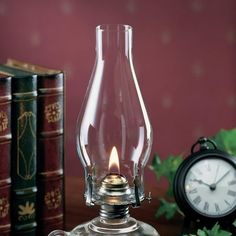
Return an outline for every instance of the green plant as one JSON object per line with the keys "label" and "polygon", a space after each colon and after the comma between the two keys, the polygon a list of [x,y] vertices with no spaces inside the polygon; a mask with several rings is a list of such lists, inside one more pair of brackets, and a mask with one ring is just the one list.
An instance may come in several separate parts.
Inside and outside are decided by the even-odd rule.
{"label": "green plant", "polygon": [[[183,214],[178,207],[174,200],[173,195],[173,182],[176,170],[179,166],[183,160],[183,155],[175,155],[177,156],[172,155],[168,156],[164,161],[155,153],[152,163],[150,167],[154,172],[156,176],[158,181],[159,181],[163,178],[167,179],[168,185],[166,192],[166,198],[160,198],[160,206],[156,213],[156,217],[165,216],[168,220],[174,217],[175,214],[178,213]],[[236,128],[231,130],[221,130],[215,135],[210,138],[216,142],[218,148],[229,153],[229,154],[236,157]],[[228,236],[233,235],[228,232],[221,230],[219,225],[217,223],[211,230],[203,229],[198,231],[196,236]],[[236,228],[236,219],[234,225]]]}
{"label": "green plant", "polygon": [[211,228],[213,229],[207,229],[205,226],[203,229],[199,229],[198,228],[197,233],[196,235],[192,234],[186,235],[183,236],[232,236],[232,233],[229,232],[221,229],[220,225],[217,223]]}
{"label": "green plant", "polygon": [[227,152],[231,155],[235,157],[236,157],[236,127],[235,129],[229,130],[221,130],[214,136],[212,138],[216,143],[219,149],[223,150]]}
{"label": "green plant", "polygon": [[177,169],[183,160],[183,158],[181,155],[175,156],[172,155],[162,161],[159,156],[155,154],[150,168],[154,171],[158,181],[162,178],[165,177],[168,183],[168,186],[166,194],[168,198],[168,200],[163,198],[160,198],[160,206],[156,213],[156,217],[163,215],[169,220],[170,219],[177,213],[178,211],[181,215],[182,213],[173,199],[173,182],[175,173]]}

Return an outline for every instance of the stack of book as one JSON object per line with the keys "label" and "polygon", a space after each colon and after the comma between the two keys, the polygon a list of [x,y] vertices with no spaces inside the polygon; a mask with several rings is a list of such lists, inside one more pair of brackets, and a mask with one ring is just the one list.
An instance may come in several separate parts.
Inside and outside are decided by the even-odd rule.
{"label": "stack of book", "polygon": [[0,156],[1,154],[0,163],[0,228],[2,235],[9,235],[10,229],[10,213],[9,215],[10,207],[10,189],[11,183],[10,170],[11,148],[11,138],[12,140],[11,131],[11,98],[12,100],[11,91],[11,78],[9,75],[0,73]]}
{"label": "stack of book", "polygon": [[45,236],[51,231],[55,229],[62,229],[64,224],[64,73],[61,71],[48,69],[27,63],[9,59],[6,64],[0,65],[0,151],[1,155],[0,164],[0,229],[1,235],[30,236],[40,235]]}

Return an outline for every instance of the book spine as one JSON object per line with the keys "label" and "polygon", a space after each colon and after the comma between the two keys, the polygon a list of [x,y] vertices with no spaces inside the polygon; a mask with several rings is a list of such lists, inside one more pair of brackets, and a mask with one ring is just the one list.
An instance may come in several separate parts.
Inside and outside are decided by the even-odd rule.
{"label": "book spine", "polygon": [[64,77],[63,73],[49,75],[39,76],[38,81],[38,150],[37,154],[38,162],[38,187],[39,191],[38,198],[38,204],[40,207],[38,217],[39,226],[38,229],[38,235],[48,235],[52,230],[59,229],[63,229],[64,225],[64,95],[63,91],[64,85]]}
{"label": "book spine", "polygon": [[37,143],[36,138],[37,126],[36,128],[37,120],[37,77],[33,75],[34,76],[22,77],[13,77],[12,80],[12,145],[11,166],[12,188],[12,202],[11,206],[13,235],[35,236],[36,232],[36,195],[37,191],[36,182],[36,145]]}
{"label": "book spine", "polygon": [[1,77],[0,80],[0,151],[1,155],[0,162],[0,231],[2,236],[9,236],[10,234],[11,223],[10,220],[10,189],[11,185],[10,170],[11,143],[11,77]]}

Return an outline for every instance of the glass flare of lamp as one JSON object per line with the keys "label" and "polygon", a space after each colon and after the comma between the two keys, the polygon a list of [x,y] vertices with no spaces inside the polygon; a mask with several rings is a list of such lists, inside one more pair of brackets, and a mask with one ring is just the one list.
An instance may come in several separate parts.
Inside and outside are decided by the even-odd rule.
{"label": "glass flare of lamp", "polygon": [[[76,135],[77,141],[77,150],[85,172],[85,197],[87,205],[101,205],[100,216],[84,224],[78,226],[66,235],[134,235],[148,235],[152,236],[159,235],[153,227],[143,222],[136,220],[129,216],[129,205],[135,206],[139,206],[141,201],[145,199],[143,177],[144,168],[148,160],[152,144],[152,130],[135,74],[132,58],[132,27],[127,25],[102,25],[96,27],[96,60],[83,105],[78,118]],[[60,231],[55,231],[53,235],[62,235]]]}

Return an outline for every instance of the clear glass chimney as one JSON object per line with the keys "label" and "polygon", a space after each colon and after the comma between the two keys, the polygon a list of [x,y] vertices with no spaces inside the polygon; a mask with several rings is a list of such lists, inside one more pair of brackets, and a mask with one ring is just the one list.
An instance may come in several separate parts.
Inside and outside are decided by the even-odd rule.
{"label": "clear glass chimney", "polygon": [[[136,207],[145,199],[143,173],[144,169],[150,154],[152,143],[152,130],[148,116],[138,84],[133,64],[132,55],[132,27],[128,25],[101,25],[96,27],[96,60],[83,105],[78,118],[76,132],[77,148],[78,154],[84,168],[85,176],[85,197],[87,205],[101,205],[100,216],[82,225],[78,226],[67,235],[149,235],[153,236],[158,235],[157,231],[151,226],[136,220],[129,216],[129,205]],[[59,230],[58,232],[50,235],[61,235]]]}

